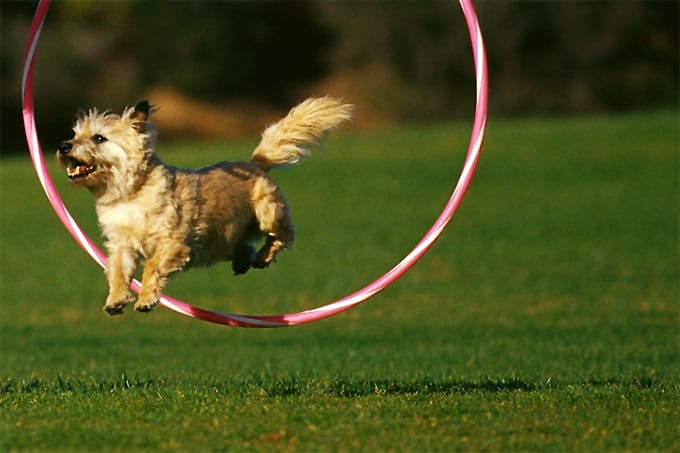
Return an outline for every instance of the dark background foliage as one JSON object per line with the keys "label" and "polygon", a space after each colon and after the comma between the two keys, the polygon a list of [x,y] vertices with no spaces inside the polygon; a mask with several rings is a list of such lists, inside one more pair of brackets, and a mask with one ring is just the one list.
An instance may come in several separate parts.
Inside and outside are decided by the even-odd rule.
{"label": "dark background foliage", "polygon": [[[246,105],[281,111],[310,93],[339,94],[360,105],[367,125],[380,123],[369,119],[412,122],[470,116],[474,80],[467,29],[456,2],[123,2],[67,1],[52,4],[39,46],[35,83],[38,125],[43,140],[52,143],[67,134],[77,108],[92,106],[119,109],[161,87],[206,105],[221,108],[237,106],[247,115]],[[678,2],[672,1],[526,2],[476,2],[488,50],[492,115],[512,115],[596,112],[678,107]],[[21,60],[35,3],[2,1],[1,57],[2,153],[24,149],[20,113]]]}

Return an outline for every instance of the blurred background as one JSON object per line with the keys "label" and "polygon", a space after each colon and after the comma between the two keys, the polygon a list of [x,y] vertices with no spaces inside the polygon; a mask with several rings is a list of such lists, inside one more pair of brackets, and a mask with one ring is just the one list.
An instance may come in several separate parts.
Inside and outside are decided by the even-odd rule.
{"label": "blurred background", "polygon": [[[376,128],[394,124],[471,118],[474,104],[474,78],[469,40],[462,14],[455,2],[135,2],[55,1],[48,14],[38,51],[35,76],[36,117],[44,147],[49,148],[68,136],[78,108],[96,106],[118,111],[144,97],[160,107],[155,121],[163,139],[200,138],[223,139],[255,134],[305,96],[328,94],[339,96],[360,106],[354,128]],[[491,95],[490,114],[500,116],[591,113],[679,107],[678,44],[679,2],[673,1],[555,2],[475,2],[488,50]],[[25,146],[21,121],[20,86],[22,57],[35,2],[1,1],[1,154],[24,152]]]}

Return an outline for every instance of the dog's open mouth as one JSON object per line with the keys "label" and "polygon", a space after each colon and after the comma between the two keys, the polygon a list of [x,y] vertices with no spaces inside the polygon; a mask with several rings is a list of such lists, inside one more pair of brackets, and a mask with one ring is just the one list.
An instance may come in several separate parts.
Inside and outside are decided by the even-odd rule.
{"label": "dog's open mouth", "polygon": [[94,172],[96,168],[85,163],[74,159],[69,159],[66,168],[68,178],[72,180],[86,177]]}

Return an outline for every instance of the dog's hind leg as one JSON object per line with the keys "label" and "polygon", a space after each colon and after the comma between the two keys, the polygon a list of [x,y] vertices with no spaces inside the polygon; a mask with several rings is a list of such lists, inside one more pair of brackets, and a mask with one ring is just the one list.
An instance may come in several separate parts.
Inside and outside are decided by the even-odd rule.
{"label": "dog's hind leg", "polygon": [[169,276],[183,268],[189,260],[190,256],[190,248],[183,244],[177,244],[172,239],[166,243],[160,244],[156,253],[148,259],[144,267],[141,286],[138,299],[134,306],[135,310],[143,312],[151,311],[158,302],[162,291]]}
{"label": "dog's hind leg", "polygon": [[260,231],[266,236],[265,243],[258,252],[253,263],[254,268],[265,268],[274,261],[278,252],[291,246],[294,239],[294,230],[287,205],[280,191],[272,181],[267,178],[261,178],[254,186],[252,195],[254,211]]}
{"label": "dog's hind leg", "polygon": [[255,258],[255,250],[253,246],[246,242],[236,245],[233,255],[232,262],[232,269],[235,275],[245,274],[249,270],[253,263]]}

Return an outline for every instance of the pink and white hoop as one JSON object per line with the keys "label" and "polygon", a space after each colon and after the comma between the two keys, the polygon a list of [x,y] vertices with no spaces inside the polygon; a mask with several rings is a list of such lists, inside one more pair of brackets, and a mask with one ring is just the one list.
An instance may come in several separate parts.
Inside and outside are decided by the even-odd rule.
{"label": "pink and white hoop", "polygon": [[[487,114],[488,88],[486,56],[480,27],[471,0],[459,0],[470,33],[476,77],[476,108],[470,143],[465,162],[457,183],[451,196],[440,215],[426,234],[404,258],[385,274],[360,290],[327,305],[297,313],[278,315],[262,316],[227,314],[203,309],[164,295],[160,298],[160,304],[183,315],[214,323],[237,327],[265,328],[293,326],[317,321],[340,313],[358,305],[384,289],[402,276],[429,250],[442,233],[458,208],[470,184],[482,148]],[[22,97],[24,126],[30,154],[39,180],[54,210],[66,228],[85,251],[102,267],[106,267],[106,257],[82,230],[66,208],[48,172],[37,134],[34,116],[33,93],[33,75],[35,54],[40,34],[51,0],[40,0],[31,25],[25,54],[22,81]],[[136,279],[131,286],[137,292],[140,284]]]}

